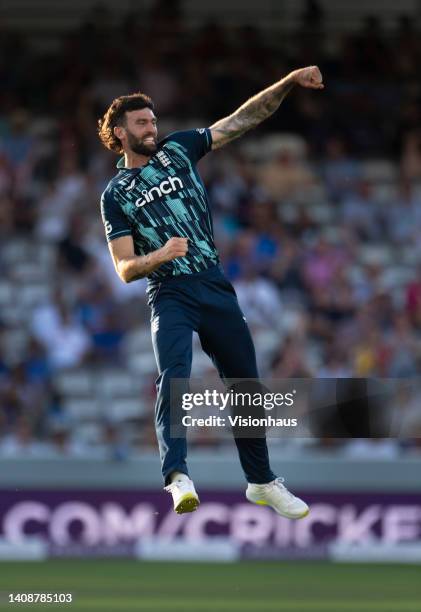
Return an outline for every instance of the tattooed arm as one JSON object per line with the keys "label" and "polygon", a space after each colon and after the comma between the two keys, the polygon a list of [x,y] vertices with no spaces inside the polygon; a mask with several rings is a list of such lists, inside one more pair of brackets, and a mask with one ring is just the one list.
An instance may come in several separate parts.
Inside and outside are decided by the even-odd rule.
{"label": "tattooed arm", "polygon": [[214,123],[210,128],[213,142],[212,149],[217,149],[237,138],[249,130],[255,127],[275,112],[291,89],[297,84],[307,88],[323,89],[322,76],[317,66],[312,66],[293,71],[284,78],[251,98],[230,115]]}

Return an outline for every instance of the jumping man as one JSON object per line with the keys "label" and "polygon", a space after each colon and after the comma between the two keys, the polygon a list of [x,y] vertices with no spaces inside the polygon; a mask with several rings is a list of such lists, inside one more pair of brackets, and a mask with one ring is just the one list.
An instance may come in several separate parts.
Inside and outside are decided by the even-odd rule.
{"label": "jumping man", "polygon": [[[153,347],[158,369],[155,423],[165,489],[172,494],[175,511],[179,514],[196,510],[200,500],[186,469],[187,446],[185,438],[170,437],[170,382],[171,378],[188,379],[191,373],[193,330],[198,333],[203,350],[210,356],[222,379],[242,378],[258,379],[254,345],[246,322],[240,309],[234,289],[223,273],[214,241],[212,220],[206,192],[195,164],[208,152],[224,146],[256,126],[275,112],[294,85],[315,89],[323,89],[322,76],[318,67],[312,66],[296,70],[250,99],[230,115],[205,128],[177,132],[157,141],[157,121],[152,100],[144,94],[136,93],[115,99],[99,123],[99,137],[108,149],[123,155],[117,164],[118,172],[108,185],[101,197],[101,212],[109,247],[117,274],[125,284],[147,276]],[[270,468],[266,438],[235,438],[241,464],[248,484],[246,496],[249,501],[270,506],[281,516],[296,519],[306,516],[310,510],[305,502],[291,494]]]}

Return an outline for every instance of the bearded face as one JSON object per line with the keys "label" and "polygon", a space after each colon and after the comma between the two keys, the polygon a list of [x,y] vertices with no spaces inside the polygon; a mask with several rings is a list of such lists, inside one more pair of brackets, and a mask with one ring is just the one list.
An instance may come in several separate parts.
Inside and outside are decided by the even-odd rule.
{"label": "bearded face", "polygon": [[150,156],[154,155],[157,150],[157,140],[155,135],[151,133],[146,134],[140,137],[135,134],[126,128],[127,137],[127,141],[128,145],[132,152],[141,155]]}
{"label": "bearded face", "polygon": [[124,146],[125,151],[144,156],[150,157],[156,153],[157,149],[157,138],[158,134],[157,123],[157,119],[152,110],[148,108],[143,108],[133,111],[129,111],[125,113],[124,121],[122,125],[116,128],[120,134],[116,134],[121,140]]}

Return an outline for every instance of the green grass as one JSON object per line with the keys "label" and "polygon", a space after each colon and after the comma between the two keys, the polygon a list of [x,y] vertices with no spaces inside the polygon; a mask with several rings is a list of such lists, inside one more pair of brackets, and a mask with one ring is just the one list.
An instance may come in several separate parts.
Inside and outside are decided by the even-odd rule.
{"label": "green grass", "polygon": [[[245,562],[233,564],[187,563],[157,563],[122,560],[57,560],[43,563],[0,563],[0,575],[1,609],[58,610],[120,612],[142,611],[149,612],[410,612],[421,612],[421,566],[344,564],[339,565],[311,562]],[[50,605],[32,604],[7,604],[8,592],[72,592],[74,596],[73,604]]]}

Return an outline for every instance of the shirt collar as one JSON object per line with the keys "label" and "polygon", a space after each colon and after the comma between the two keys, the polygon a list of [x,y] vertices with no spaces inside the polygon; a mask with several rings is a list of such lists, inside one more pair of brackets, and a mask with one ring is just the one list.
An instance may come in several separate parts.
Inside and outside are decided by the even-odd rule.
{"label": "shirt collar", "polygon": [[116,167],[120,169],[125,168],[125,158],[123,155],[118,161],[116,165]]}

